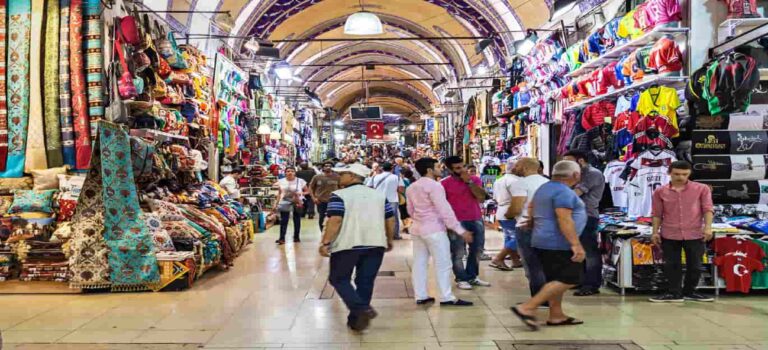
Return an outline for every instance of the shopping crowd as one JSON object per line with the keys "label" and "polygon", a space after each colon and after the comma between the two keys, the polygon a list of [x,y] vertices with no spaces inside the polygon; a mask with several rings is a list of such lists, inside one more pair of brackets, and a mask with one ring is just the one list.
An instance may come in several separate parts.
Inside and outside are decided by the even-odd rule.
{"label": "shopping crowd", "polygon": [[[492,198],[497,203],[496,220],[504,236],[504,245],[499,253],[490,258],[490,266],[503,272],[523,266],[532,298],[509,308],[532,331],[544,324],[551,326],[579,325],[584,322],[565,313],[562,306],[563,295],[575,288],[574,296],[583,297],[599,294],[602,283],[602,256],[598,246],[599,204],[605,184],[603,173],[590,165],[584,152],[571,151],[552,167],[551,178],[544,176],[542,163],[536,158],[520,158],[505,164],[505,174],[495,181],[492,197],[486,191],[480,178],[462,158],[453,156],[441,160],[425,156],[415,161],[398,155],[389,160],[348,158],[330,160],[313,167],[305,163],[296,168],[287,167],[275,187],[279,189],[277,210],[280,215],[280,244],[285,244],[289,221],[293,220],[293,242],[300,243],[301,217],[317,218],[322,235],[320,254],[330,258],[330,282],[350,311],[347,324],[352,330],[363,331],[377,314],[370,304],[375,280],[385,254],[403,234],[410,234],[413,248],[412,282],[417,305],[426,305],[436,302],[427,289],[429,259],[433,261],[440,305],[447,307],[472,306],[472,302],[456,298],[452,286],[465,290],[492,285],[480,277],[480,263],[484,254],[485,226],[481,204]],[[649,299],[654,302],[713,301],[696,292],[705,242],[712,238],[712,201],[709,187],[689,180],[692,170],[689,162],[677,161],[670,165],[671,184],[657,189],[653,196],[653,242],[662,247],[665,263],[664,271],[671,284],[668,293]],[[547,321],[540,322],[534,314],[539,307],[549,309]],[[688,268],[683,272],[681,258],[684,250]]]}

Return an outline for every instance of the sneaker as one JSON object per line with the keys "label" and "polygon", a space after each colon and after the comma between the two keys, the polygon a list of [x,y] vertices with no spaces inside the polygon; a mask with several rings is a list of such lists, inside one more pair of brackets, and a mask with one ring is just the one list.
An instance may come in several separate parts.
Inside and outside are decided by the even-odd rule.
{"label": "sneaker", "polygon": [[491,283],[476,278],[468,283],[472,284],[471,285],[475,286],[490,287],[491,285]]}
{"label": "sneaker", "polygon": [[669,294],[663,294],[665,295],[650,298],[649,301],[655,303],[680,303],[684,302],[684,298],[683,297],[679,295]]}
{"label": "sneaker", "polygon": [[443,306],[472,306],[473,304],[472,302],[466,301],[459,299],[457,299],[452,301],[446,302],[441,302],[440,305]]}
{"label": "sneaker", "polygon": [[426,304],[435,302],[435,298],[431,297],[427,297],[429,298],[417,300],[416,303],[418,305],[424,305]]}
{"label": "sneaker", "polygon": [[473,288],[473,287],[469,282],[465,281],[461,281],[457,283],[457,288],[464,290],[472,290]]}
{"label": "sneaker", "polygon": [[480,260],[483,261],[488,261],[492,259],[493,258],[489,255],[484,253],[480,255]]}
{"label": "sneaker", "polygon": [[695,293],[690,293],[692,294],[685,295],[684,298],[685,301],[707,302],[713,302],[714,298]]}

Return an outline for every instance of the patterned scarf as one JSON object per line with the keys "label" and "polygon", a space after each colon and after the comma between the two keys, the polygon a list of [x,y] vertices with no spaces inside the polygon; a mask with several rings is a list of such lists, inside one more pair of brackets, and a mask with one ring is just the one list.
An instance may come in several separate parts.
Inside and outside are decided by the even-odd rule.
{"label": "patterned scarf", "polygon": [[69,42],[70,46],[70,63],[71,85],[72,101],[71,101],[73,117],[75,137],[76,159],[76,169],[86,169],[89,167],[91,154],[90,131],[86,93],[86,84],[84,72],[83,49],[83,0],[71,0],[70,7],[70,38]]}
{"label": "patterned scarf", "polygon": [[6,166],[6,161],[8,154],[8,128],[6,90],[6,44],[6,15],[7,13],[6,0],[0,0],[0,171],[4,171]]}
{"label": "patterned scarf", "polygon": [[41,78],[42,70],[41,61],[43,23],[44,7],[44,0],[32,0],[31,13],[31,26],[30,51],[30,104],[27,135],[27,140],[25,162],[25,172],[29,172],[36,169],[48,169],[45,144],[45,137],[43,121],[42,87]]}
{"label": "patterned scarf", "polygon": [[71,95],[69,57],[69,28],[70,0],[60,0],[60,14],[59,53],[59,96],[62,150],[64,161],[71,168],[75,168],[76,164],[74,134],[71,104]]}
{"label": "patterned scarf", "polygon": [[112,290],[119,291],[151,289],[159,280],[158,264],[153,251],[154,245],[152,236],[144,220],[140,220],[141,214],[136,187],[133,177],[130,143],[127,132],[115,124],[101,120],[98,125],[97,137],[94,143],[91,168],[82,189],[73,221],[72,253],[70,257],[70,269],[73,274],[69,285],[74,288],[102,288],[111,286]]}
{"label": "patterned scarf", "polygon": [[103,65],[104,59],[102,51],[102,36],[103,26],[101,14],[101,0],[86,0],[84,12],[85,14],[85,60],[87,87],[87,97],[89,109],[89,114],[92,138],[95,136],[97,121],[104,118],[104,103],[103,98],[104,94],[103,83]]}
{"label": "patterned scarf", "polygon": [[47,1],[46,11],[44,61],[44,103],[45,137],[48,165],[49,168],[63,166],[63,161],[61,147],[61,130],[59,110],[59,38],[59,33],[60,27],[59,20],[60,10],[58,0]]}
{"label": "patterned scarf", "polygon": [[5,170],[0,176],[6,178],[15,178],[23,176],[29,105],[29,44],[31,24],[31,5],[29,0],[16,0],[8,2],[8,35],[6,87],[8,110],[8,127],[9,151]]}

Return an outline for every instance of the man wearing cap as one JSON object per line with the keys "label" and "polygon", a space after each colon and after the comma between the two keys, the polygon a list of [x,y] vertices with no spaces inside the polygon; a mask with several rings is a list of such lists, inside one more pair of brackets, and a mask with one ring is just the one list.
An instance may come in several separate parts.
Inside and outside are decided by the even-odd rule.
{"label": "man wearing cap", "polygon": [[[395,232],[395,218],[396,212],[393,206],[382,193],[363,184],[365,178],[372,170],[358,163],[332,169],[339,174],[339,184],[342,189],[333,192],[329,201],[326,214],[328,218],[319,251],[322,256],[330,257],[330,266],[329,281],[350,311],[347,324],[352,330],[361,331],[367,328],[370,322],[377,314],[370,304],[375,280],[382,262],[385,251],[391,251]],[[351,282],[353,271],[355,276],[354,287]]]}

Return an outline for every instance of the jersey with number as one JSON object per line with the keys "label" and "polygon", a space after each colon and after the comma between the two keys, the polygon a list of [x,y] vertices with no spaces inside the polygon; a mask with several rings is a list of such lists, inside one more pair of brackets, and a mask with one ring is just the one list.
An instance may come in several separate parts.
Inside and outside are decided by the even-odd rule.
{"label": "jersey with number", "polygon": [[659,188],[666,185],[671,181],[668,172],[668,167],[664,166],[661,167],[649,167],[641,168],[634,177],[628,184],[629,189],[628,208],[628,215],[635,217],[650,217],[652,212],[652,194]]}
{"label": "jersey with number", "polygon": [[617,207],[628,207],[628,197],[625,188],[626,184],[625,180],[620,177],[626,167],[626,163],[619,161],[612,161],[606,165],[606,169],[604,171],[604,176],[611,192],[613,205]]}

